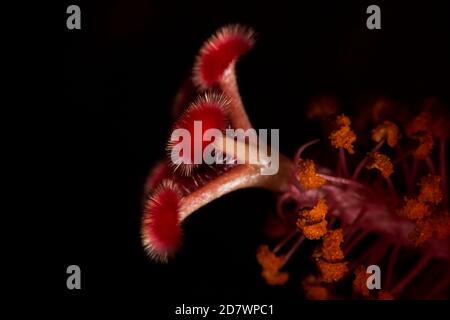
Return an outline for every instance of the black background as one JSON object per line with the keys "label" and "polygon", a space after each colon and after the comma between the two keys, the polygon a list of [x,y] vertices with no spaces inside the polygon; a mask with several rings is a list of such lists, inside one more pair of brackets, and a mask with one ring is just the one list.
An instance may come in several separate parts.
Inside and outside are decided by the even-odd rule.
{"label": "black background", "polygon": [[[450,66],[450,40],[449,13],[440,1],[401,2],[301,1],[297,2],[223,1],[169,3],[140,0],[107,1],[72,2],[81,6],[82,30],[64,30],[64,75],[62,81],[64,99],[55,119],[58,130],[53,137],[57,154],[50,165],[55,177],[52,186],[52,207],[56,212],[51,224],[50,259],[43,262],[52,272],[51,290],[62,297],[92,300],[107,296],[143,296],[150,305],[209,300],[224,302],[231,299],[243,302],[254,299],[290,298],[301,294],[295,278],[286,289],[267,287],[261,279],[255,256],[256,247],[263,241],[261,229],[268,214],[274,214],[274,198],[270,193],[259,190],[245,190],[225,197],[202,209],[186,221],[183,248],[175,260],[167,265],[154,264],[145,256],[139,237],[141,193],[144,180],[153,163],[162,157],[171,122],[170,107],[178,87],[189,74],[196,54],[203,41],[222,25],[237,22],[254,27],[258,34],[255,49],[242,59],[237,67],[240,89],[250,117],[256,128],[280,128],[281,151],[291,156],[297,147],[318,135],[313,125],[304,120],[304,107],[313,96],[325,93],[337,94],[341,105],[354,113],[359,98],[384,95],[416,105],[426,96],[435,95],[448,102]],[[65,268],[71,264],[80,265],[82,272],[82,291],[67,291]],[[381,8],[382,30],[366,29],[366,7],[377,3]],[[62,14],[60,22],[64,28],[66,15]]]}

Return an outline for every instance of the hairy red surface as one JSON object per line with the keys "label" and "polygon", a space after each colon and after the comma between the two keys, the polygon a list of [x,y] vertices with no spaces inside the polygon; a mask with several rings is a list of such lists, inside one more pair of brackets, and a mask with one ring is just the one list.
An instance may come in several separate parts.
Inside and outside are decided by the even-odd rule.
{"label": "hairy red surface", "polygon": [[[227,114],[227,108],[228,102],[222,95],[213,93],[206,93],[188,107],[188,108],[175,124],[173,129],[184,129],[189,132],[191,139],[190,143],[191,154],[189,158],[184,158],[183,152],[181,151],[180,155],[183,159],[183,163],[177,168],[181,168],[182,173],[188,174],[194,169],[195,155],[202,157],[203,151],[211,142],[209,141],[203,141],[203,136],[206,131],[210,129],[217,129],[223,132],[225,130],[228,123]],[[201,128],[200,135],[195,136],[195,121],[201,121]],[[173,146],[182,141],[174,141],[170,140],[168,146],[168,150],[172,151]],[[202,149],[196,150],[196,143],[200,145]],[[201,139],[201,141],[194,141],[197,139]]]}
{"label": "hairy red surface", "polygon": [[168,178],[172,171],[169,165],[166,161],[161,161],[151,170],[144,187],[144,195],[146,196],[158,186],[164,179]]}
{"label": "hairy red surface", "polygon": [[148,199],[145,205],[143,217],[142,230],[142,237],[145,248],[149,255],[158,260],[166,261],[169,255],[173,254],[180,245],[182,233],[179,221],[179,206],[182,197],[177,185],[170,180],[164,180],[155,191]]}
{"label": "hairy red surface", "polygon": [[221,29],[204,44],[197,58],[194,70],[194,80],[201,88],[211,88],[214,84],[218,82],[228,67],[237,60],[240,56],[244,54],[252,48],[254,43],[252,30],[238,25],[232,25]]}

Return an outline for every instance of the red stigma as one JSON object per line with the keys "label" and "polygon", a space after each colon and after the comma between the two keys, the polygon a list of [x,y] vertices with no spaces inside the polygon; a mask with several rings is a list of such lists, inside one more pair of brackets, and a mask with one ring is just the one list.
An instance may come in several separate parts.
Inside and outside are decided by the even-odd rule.
{"label": "red stigma", "polygon": [[[190,160],[190,163],[181,163],[181,172],[187,175],[191,173],[195,165],[195,151],[197,151],[195,147],[196,143],[195,139],[200,138],[201,140],[201,151],[200,158],[201,158],[204,150],[212,141],[203,141],[203,136],[206,131],[210,129],[217,129],[224,132],[228,123],[227,114],[227,108],[228,102],[226,98],[219,94],[214,94],[206,93],[189,106],[184,113],[174,125],[174,130],[179,129],[184,129],[189,132],[191,139],[190,143],[191,147],[191,154],[190,159],[184,159],[186,160]],[[201,121],[201,136],[197,137],[195,134],[195,121]],[[168,146],[169,151],[171,151],[173,146],[180,141],[174,141],[170,140]],[[184,156],[181,153],[180,156]]]}
{"label": "red stigma", "polygon": [[147,195],[152,191],[165,179],[169,177],[171,173],[171,169],[169,165],[166,161],[162,161],[157,163],[155,167],[151,170],[149,175],[145,183],[144,190],[144,195]]}
{"label": "red stigma", "polygon": [[143,217],[142,232],[143,243],[149,255],[162,261],[166,261],[169,255],[173,254],[177,249],[181,242],[181,230],[179,220],[179,207],[182,196],[176,184],[169,180],[164,180],[155,191],[148,199],[145,205]]}
{"label": "red stigma", "polygon": [[209,88],[219,81],[228,67],[234,63],[239,57],[247,52],[252,48],[254,43],[252,30],[238,25],[223,27],[216,34],[210,38],[202,48],[196,62],[194,69],[194,80],[200,87]]}

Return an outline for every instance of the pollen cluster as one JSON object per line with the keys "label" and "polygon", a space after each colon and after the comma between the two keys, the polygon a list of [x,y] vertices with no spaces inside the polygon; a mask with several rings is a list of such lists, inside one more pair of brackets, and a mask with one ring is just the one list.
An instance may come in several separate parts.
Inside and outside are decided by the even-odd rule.
{"label": "pollen cluster", "polygon": [[426,242],[430,238],[434,235],[438,239],[447,239],[450,235],[450,216],[445,213],[441,214],[434,214],[426,218],[418,220],[413,231],[410,235],[410,238],[414,241],[416,245],[420,245]]}
{"label": "pollen cluster", "polygon": [[353,144],[356,139],[356,135],[355,134],[350,127],[351,122],[349,118],[342,114],[337,117],[336,122],[338,129],[332,132],[329,137],[333,146],[337,148],[342,148],[346,150],[351,154],[354,154]]}
{"label": "pollen cluster", "polygon": [[424,159],[428,157],[431,153],[433,149],[434,143],[433,137],[431,132],[429,131],[422,131],[417,133],[412,137],[417,141],[418,145],[417,146],[413,152],[414,156],[418,158],[419,159]]}
{"label": "pollen cluster", "polygon": [[341,245],[343,241],[343,233],[342,229],[335,229],[337,230],[328,231],[323,239],[322,245],[314,252],[313,256],[316,260],[316,264],[320,272],[322,281],[326,283],[336,282],[343,278],[348,271],[347,263],[344,259],[344,254],[341,248]]}
{"label": "pollen cluster", "polygon": [[328,288],[324,286],[318,278],[312,275],[309,275],[302,283],[305,294],[307,299],[310,300],[325,300],[329,299],[330,294]]}
{"label": "pollen cluster", "polygon": [[280,272],[281,267],[283,266],[284,260],[284,256],[277,256],[271,251],[267,245],[261,245],[257,251],[257,259],[259,263],[262,267],[262,276],[269,285],[283,285],[288,281],[289,275],[287,272]]}
{"label": "pollen cluster", "polygon": [[435,205],[439,204],[442,200],[443,196],[441,188],[441,177],[438,175],[433,175],[429,174],[431,175],[423,176],[419,184],[421,188],[419,194],[418,199],[423,202],[430,203]]}
{"label": "pollen cluster", "polygon": [[405,217],[411,220],[416,220],[421,219],[431,214],[431,211],[429,206],[425,203],[416,199],[407,199],[406,197],[404,205],[398,212],[399,216]]}
{"label": "pollen cluster", "polygon": [[384,121],[383,123],[379,125],[374,129],[372,131],[372,140],[376,142],[379,142],[385,139],[387,143],[390,147],[393,147],[397,145],[399,136],[399,129],[397,125],[390,121]]}
{"label": "pollen cluster", "polygon": [[369,276],[369,274],[367,274],[366,269],[365,267],[361,265],[361,266],[357,267],[354,273],[355,273],[355,279],[354,279],[352,284],[353,290],[356,294],[361,295],[365,297],[369,297],[369,290],[367,286],[367,280]]}
{"label": "pollen cluster", "polygon": [[399,215],[415,221],[415,229],[411,232],[410,237],[415,243],[417,245],[421,245],[434,235],[438,238],[443,239],[447,238],[450,234],[450,218],[447,214],[443,214],[436,212],[435,207],[441,203],[443,196],[441,185],[441,177],[438,175],[433,175],[429,174],[421,178],[419,183],[420,189],[417,198],[410,199],[406,199],[403,207],[398,212]]}
{"label": "pollen cluster", "polygon": [[393,172],[393,165],[389,157],[385,155],[378,152],[373,152],[369,154],[368,159],[366,166],[367,169],[378,169],[381,173],[384,178],[389,178],[390,176]]}
{"label": "pollen cluster", "polygon": [[304,236],[308,239],[313,240],[317,240],[323,237],[327,231],[327,222],[325,218],[327,213],[328,207],[325,199],[319,199],[315,206],[311,209],[304,209],[300,211],[298,220],[297,221],[297,226],[299,230],[303,232]]}
{"label": "pollen cluster", "polygon": [[315,164],[312,160],[308,159],[300,159],[298,165],[297,178],[302,187],[307,190],[310,189],[318,188],[325,184],[326,180],[317,174]]}
{"label": "pollen cluster", "polygon": [[407,125],[405,129],[407,136],[408,136],[416,141],[417,145],[413,152],[414,156],[419,159],[424,159],[428,157],[431,153],[433,149],[434,144],[432,131],[434,127],[433,125],[435,122],[432,116],[429,112],[424,111],[412,119]]}

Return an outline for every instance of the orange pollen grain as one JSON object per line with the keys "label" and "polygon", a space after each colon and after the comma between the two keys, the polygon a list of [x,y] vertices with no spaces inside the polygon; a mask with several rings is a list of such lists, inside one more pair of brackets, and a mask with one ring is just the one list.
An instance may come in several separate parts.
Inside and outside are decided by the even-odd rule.
{"label": "orange pollen grain", "polygon": [[302,218],[299,218],[297,222],[297,226],[300,231],[302,231],[303,234],[307,239],[312,240],[317,240],[321,238],[326,234],[327,230],[327,222],[328,221],[324,220],[318,223],[310,225],[307,225]]}
{"label": "orange pollen grain", "polygon": [[325,199],[321,198],[317,202],[315,206],[311,209],[307,209],[301,210],[300,215],[305,219],[308,224],[312,224],[321,222],[325,217],[327,213],[328,209],[327,203]]}
{"label": "orange pollen grain", "polygon": [[355,133],[351,130],[350,126],[351,122],[349,118],[344,115],[337,116],[336,123],[339,129],[332,131],[329,137],[332,145],[336,148],[342,148],[346,150],[351,154],[354,154],[353,144],[356,139]]}
{"label": "orange pollen grain", "polygon": [[266,282],[270,285],[283,285],[288,281],[289,275],[287,272],[279,272],[284,263],[284,256],[280,256],[278,257],[271,251],[267,245],[261,245],[257,251],[257,259],[259,263],[262,267],[262,276]]}
{"label": "orange pollen grain", "polygon": [[443,195],[441,188],[441,177],[438,175],[433,175],[429,174],[429,175],[422,177],[419,184],[421,188],[419,193],[418,200],[423,202],[430,203],[436,205],[442,201]]}
{"label": "orange pollen grain", "polygon": [[309,300],[327,300],[329,297],[329,293],[328,288],[324,287],[316,277],[312,275],[309,275],[302,283],[306,298]]}
{"label": "orange pollen grain", "polygon": [[343,243],[343,234],[342,229],[336,229],[327,233],[323,239],[323,243],[321,248],[322,258],[328,262],[335,262],[340,261],[344,259],[344,254],[341,248],[341,244]]}
{"label": "orange pollen grain", "polygon": [[384,139],[386,139],[387,144],[391,147],[393,147],[397,145],[399,136],[399,129],[397,125],[390,121],[384,121],[383,123],[379,125],[374,129],[372,131],[372,138],[375,142],[379,142],[383,140]]}
{"label": "orange pollen grain", "polygon": [[399,210],[398,209],[398,214],[403,217],[407,218],[411,220],[417,220],[425,217],[429,215],[430,215],[431,211],[429,206],[427,204],[416,199],[406,199],[405,202],[404,206]]}
{"label": "orange pollen grain", "polygon": [[318,260],[317,265],[319,269],[321,275],[321,279],[326,283],[336,282],[343,278],[348,271],[348,269],[347,262],[330,263],[323,260]]}
{"label": "orange pollen grain", "polygon": [[298,220],[297,221],[297,226],[299,230],[303,233],[306,238],[312,240],[316,240],[322,238],[326,234],[327,230],[327,222],[325,218],[327,213],[328,209],[327,203],[325,199],[319,199],[316,204],[312,209],[304,209],[300,211]]}
{"label": "orange pollen grain", "polygon": [[389,157],[385,155],[378,152],[371,152],[373,153],[369,153],[368,160],[366,167],[368,169],[378,169],[381,173],[384,178],[388,178],[393,172],[393,165]]}
{"label": "orange pollen grain", "polygon": [[262,272],[262,276],[268,285],[283,285],[287,282],[289,278],[289,274],[286,272],[275,272],[271,270],[263,270]]}
{"label": "orange pollen grain", "polygon": [[325,179],[319,176],[316,171],[315,165],[313,161],[308,159],[300,159],[298,165],[297,178],[299,182],[304,189],[311,189],[318,188],[325,184]]}
{"label": "orange pollen grain", "polygon": [[329,293],[327,288],[322,286],[317,285],[319,286],[305,286],[304,288],[307,300],[328,300],[329,298]]}
{"label": "orange pollen grain", "polygon": [[349,127],[351,125],[351,121],[348,117],[343,114],[336,117],[336,122],[337,126],[342,127]]}
{"label": "orange pollen grain", "polygon": [[424,218],[426,219],[421,219],[416,222],[416,225],[414,230],[409,234],[409,238],[414,242],[416,246],[419,246],[426,242],[426,241],[432,237],[433,233],[433,225],[430,219]]}
{"label": "orange pollen grain", "polygon": [[414,229],[409,236],[414,241],[416,245],[421,245],[434,235],[437,238],[443,240],[450,238],[450,216],[445,213],[440,213],[438,214],[434,214],[430,216],[423,219],[418,220]]}
{"label": "orange pollen grain", "polygon": [[367,274],[366,269],[364,266],[359,266],[355,271],[355,279],[354,279],[352,284],[353,290],[356,294],[361,295],[367,297],[369,296],[369,290],[367,286],[367,280],[369,276],[369,274]]}
{"label": "orange pollen grain", "polygon": [[431,153],[433,149],[434,143],[433,137],[431,132],[427,131],[422,131],[415,134],[414,137],[418,142],[418,147],[413,151],[413,155],[417,158],[419,159],[423,159],[429,156]]}

